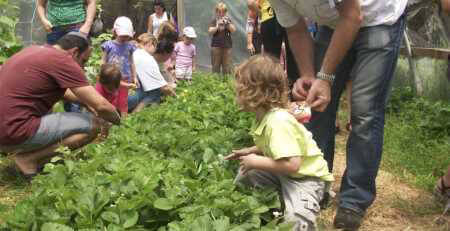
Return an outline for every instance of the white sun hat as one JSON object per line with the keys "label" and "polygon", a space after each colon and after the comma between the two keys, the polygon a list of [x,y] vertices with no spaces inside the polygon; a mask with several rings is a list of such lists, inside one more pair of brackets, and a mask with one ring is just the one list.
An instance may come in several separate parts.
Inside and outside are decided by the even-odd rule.
{"label": "white sun hat", "polygon": [[183,29],[183,33],[186,37],[191,38],[197,38],[196,32],[195,31],[193,27],[187,26],[189,27],[186,27]]}
{"label": "white sun hat", "polygon": [[128,17],[122,16],[116,19],[114,23],[113,29],[117,35],[118,36],[127,36],[132,37],[134,36],[134,32],[133,25],[131,21]]}

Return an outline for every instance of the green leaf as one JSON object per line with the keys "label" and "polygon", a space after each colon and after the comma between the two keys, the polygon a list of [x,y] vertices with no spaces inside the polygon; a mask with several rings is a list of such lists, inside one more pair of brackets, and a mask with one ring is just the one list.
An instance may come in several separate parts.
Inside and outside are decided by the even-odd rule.
{"label": "green leaf", "polygon": [[206,148],[203,155],[203,161],[206,163],[210,163],[213,158],[214,154],[214,151],[210,148]]}
{"label": "green leaf", "polygon": [[41,230],[42,231],[50,231],[48,230],[57,231],[75,231],[71,227],[64,225],[56,223],[46,223],[42,225]]}
{"label": "green leaf", "polygon": [[120,223],[120,219],[118,215],[115,213],[110,211],[106,211],[101,214],[101,216],[104,220],[114,224],[118,224]]}
{"label": "green leaf", "polygon": [[153,206],[158,209],[165,210],[171,210],[173,207],[172,203],[166,198],[158,198],[158,199],[154,201]]}
{"label": "green leaf", "polygon": [[15,23],[15,21],[8,17],[4,16],[0,16],[0,23],[3,24],[4,24],[10,27],[14,27]]}
{"label": "green leaf", "polygon": [[253,210],[252,211],[253,213],[258,214],[259,214],[269,211],[269,208],[266,206],[262,206]]}
{"label": "green leaf", "polygon": [[223,217],[219,219],[214,221],[213,223],[214,229],[216,231],[226,231],[230,230],[230,221],[228,217]]}
{"label": "green leaf", "polygon": [[135,225],[138,221],[139,216],[137,212],[135,211],[129,211],[123,214],[122,215],[122,220],[125,220],[124,224],[123,222],[123,227],[125,228],[129,228]]}

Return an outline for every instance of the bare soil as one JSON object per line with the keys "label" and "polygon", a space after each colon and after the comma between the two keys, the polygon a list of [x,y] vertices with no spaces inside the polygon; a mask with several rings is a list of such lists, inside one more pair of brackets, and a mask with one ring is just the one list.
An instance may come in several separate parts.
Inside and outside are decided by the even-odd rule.
{"label": "bare soil", "polygon": [[[431,193],[417,188],[404,182],[400,179],[381,168],[378,174],[377,181],[377,198],[367,212],[360,231],[450,231],[450,218],[448,215],[441,219],[441,224],[437,224],[436,220],[440,215],[443,210],[434,201]],[[338,201],[341,178],[346,166],[345,161],[345,147],[348,132],[342,130],[336,137],[336,150],[334,166],[334,173],[336,180],[333,186],[333,191],[338,194],[333,200],[331,207],[322,211],[321,219],[325,226],[324,230],[333,230],[332,223],[335,215],[337,202]]]}

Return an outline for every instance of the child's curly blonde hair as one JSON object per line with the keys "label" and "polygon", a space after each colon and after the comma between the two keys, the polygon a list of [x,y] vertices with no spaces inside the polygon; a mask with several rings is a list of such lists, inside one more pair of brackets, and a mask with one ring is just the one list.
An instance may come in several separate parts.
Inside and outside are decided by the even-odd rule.
{"label": "child's curly blonde hair", "polygon": [[235,69],[235,77],[236,79],[235,88],[237,96],[237,102],[244,109],[250,111],[256,111],[260,109],[267,111],[277,107],[280,108],[288,108],[288,94],[289,92],[288,81],[283,69],[279,62],[277,62],[275,58],[267,55],[255,55],[246,60]]}

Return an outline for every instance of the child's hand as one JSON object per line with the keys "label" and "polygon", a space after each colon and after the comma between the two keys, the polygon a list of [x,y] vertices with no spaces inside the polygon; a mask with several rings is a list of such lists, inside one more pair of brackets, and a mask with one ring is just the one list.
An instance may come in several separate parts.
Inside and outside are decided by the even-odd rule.
{"label": "child's hand", "polygon": [[130,89],[136,89],[137,87],[137,85],[133,83],[129,83],[128,85],[127,83],[127,88]]}
{"label": "child's hand", "polygon": [[240,161],[240,170],[243,175],[245,175],[249,170],[254,169],[257,167],[259,162],[260,162],[261,158],[263,158],[265,157],[255,154],[252,153],[247,155],[241,156],[238,158]]}
{"label": "child's hand", "polygon": [[248,155],[252,152],[249,152],[249,148],[243,148],[245,149],[236,150],[232,150],[232,153],[228,155],[225,157],[223,158],[226,160],[237,160],[242,156]]}

